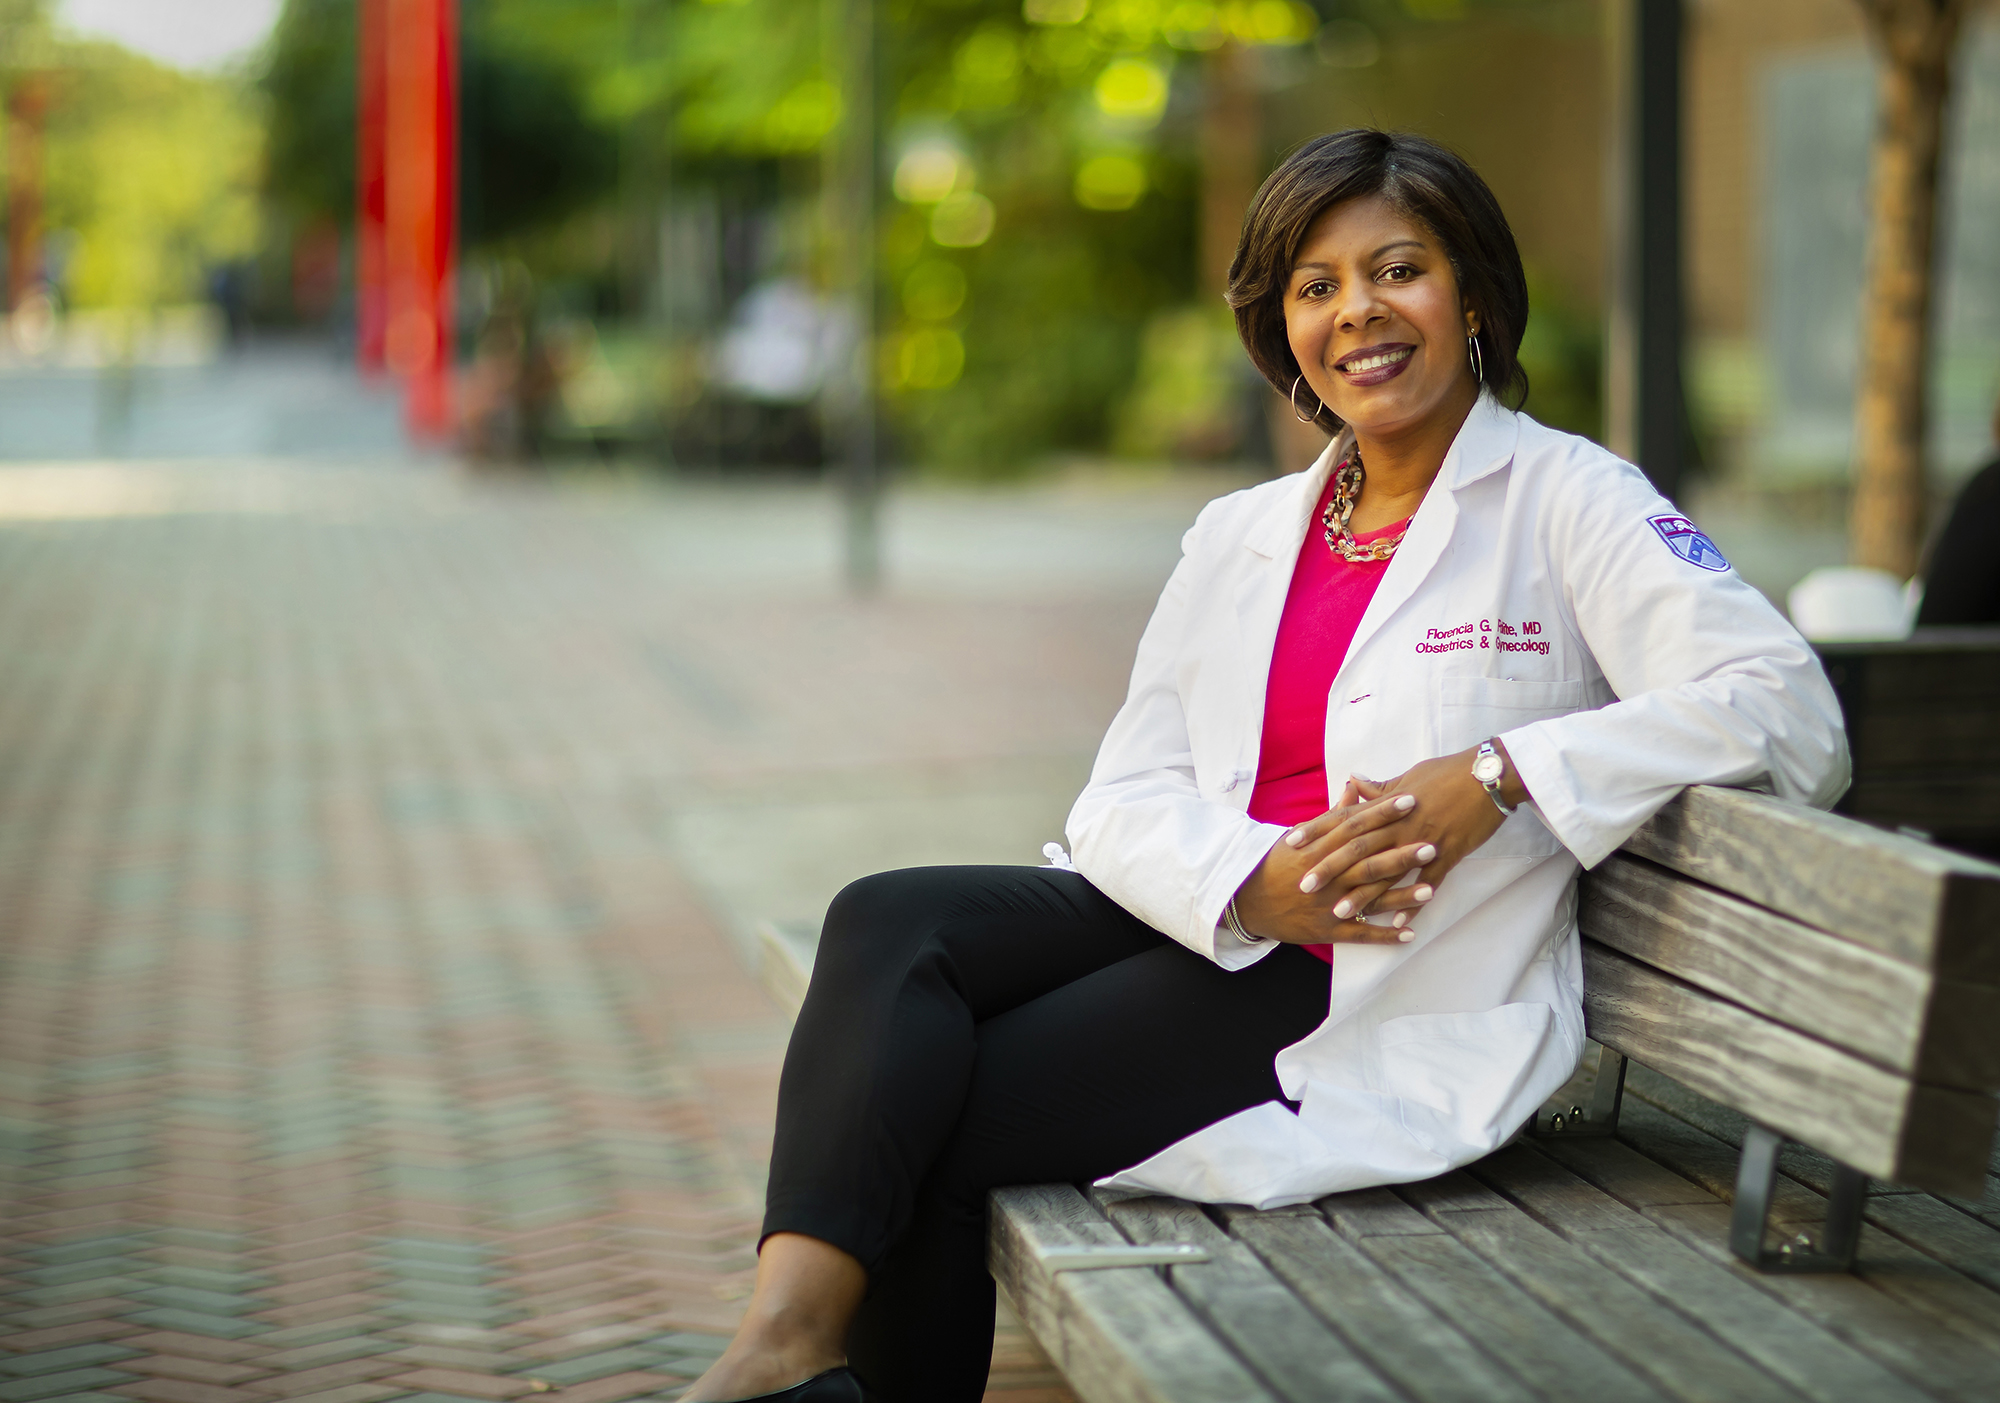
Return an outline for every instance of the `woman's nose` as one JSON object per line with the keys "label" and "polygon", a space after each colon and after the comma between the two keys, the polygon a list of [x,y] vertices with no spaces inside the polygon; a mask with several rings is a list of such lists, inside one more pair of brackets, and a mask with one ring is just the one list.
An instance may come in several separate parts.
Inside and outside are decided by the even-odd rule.
{"label": "woman's nose", "polygon": [[1335,308],[1337,324],[1343,328],[1358,328],[1381,317],[1383,310],[1370,291],[1365,289],[1359,289],[1345,294]]}

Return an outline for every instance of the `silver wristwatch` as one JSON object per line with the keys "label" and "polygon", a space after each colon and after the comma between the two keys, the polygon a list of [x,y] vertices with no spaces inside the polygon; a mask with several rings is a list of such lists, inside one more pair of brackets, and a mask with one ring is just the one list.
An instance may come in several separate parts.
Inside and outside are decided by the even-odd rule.
{"label": "silver wristwatch", "polygon": [[1503,815],[1511,816],[1516,809],[1506,804],[1501,796],[1501,787],[1506,771],[1506,761],[1490,739],[1479,744],[1471,770],[1472,776],[1483,788]]}

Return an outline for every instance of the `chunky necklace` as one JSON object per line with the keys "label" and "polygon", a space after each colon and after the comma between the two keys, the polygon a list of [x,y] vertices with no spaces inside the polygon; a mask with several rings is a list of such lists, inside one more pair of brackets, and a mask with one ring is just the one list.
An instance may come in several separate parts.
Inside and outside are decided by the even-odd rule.
{"label": "chunky necklace", "polygon": [[1390,559],[1407,535],[1407,527],[1392,538],[1379,539],[1364,545],[1357,542],[1348,525],[1365,479],[1365,471],[1357,443],[1335,471],[1333,495],[1323,514],[1326,543],[1332,552],[1350,563],[1372,563]]}

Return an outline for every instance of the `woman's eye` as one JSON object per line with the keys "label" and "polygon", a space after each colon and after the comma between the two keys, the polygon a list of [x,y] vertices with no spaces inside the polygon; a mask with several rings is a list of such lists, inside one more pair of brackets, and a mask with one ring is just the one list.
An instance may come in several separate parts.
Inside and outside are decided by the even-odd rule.
{"label": "woman's eye", "polygon": [[1326,295],[1331,289],[1327,282],[1317,280],[1304,286],[1300,291],[1299,295],[1301,299],[1312,299]]}
{"label": "woman's eye", "polygon": [[1381,276],[1385,281],[1405,281],[1415,275],[1415,269],[1409,265],[1403,264],[1396,264],[1384,269]]}

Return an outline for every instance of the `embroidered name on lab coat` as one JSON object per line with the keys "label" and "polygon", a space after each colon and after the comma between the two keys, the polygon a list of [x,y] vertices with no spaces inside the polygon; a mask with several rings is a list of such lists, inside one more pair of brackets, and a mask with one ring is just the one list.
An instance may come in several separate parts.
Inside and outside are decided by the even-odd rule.
{"label": "embroidered name on lab coat", "polygon": [[1503,652],[1530,653],[1546,657],[1551,648],[1547,639],[1533,636],[1542,634],[1543,626],[1539,620],[1522,620],[1518,625],[1494,618],[1466,622],[1448,629],[1429,628],[1413,650],[1420,655],[1484,649]]}

